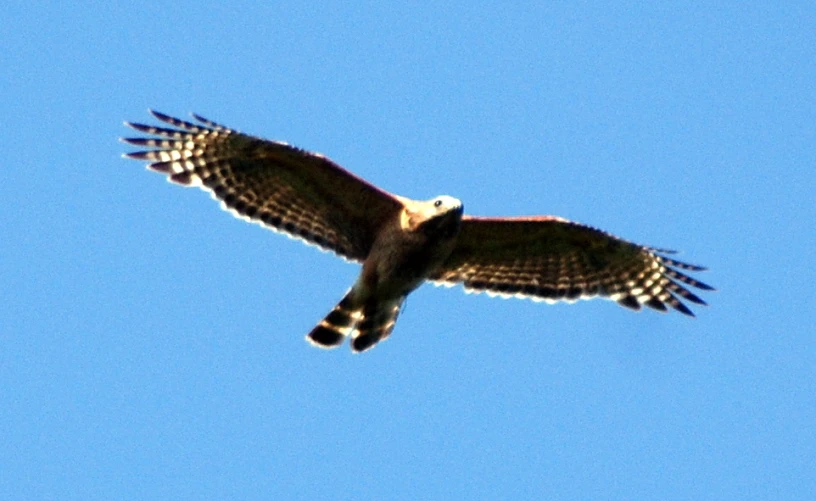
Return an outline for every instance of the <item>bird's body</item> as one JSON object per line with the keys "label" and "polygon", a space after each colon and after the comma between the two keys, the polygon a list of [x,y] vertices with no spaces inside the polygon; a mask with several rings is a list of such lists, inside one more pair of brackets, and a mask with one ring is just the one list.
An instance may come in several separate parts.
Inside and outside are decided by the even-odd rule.
{"label": "bird's body", "polygon": [[463,207],[460,201],[446,196],[442,196],[426,202],[402,199],[405,206],[394,219],[389,221],[382,229],[362,267],[359,284],[386,297],[395,297],[402,296],[415,289],[448,258],[454,248],[462,217]]}
{"label": "bird's body", "polygon": [[701,305],[705,303],[681,284],[707,290],[712,288],[677,270],[700,271],[704,269],[677,261],[662,255],[670,252],[637,245],[589,227],[551,216],[519,218],[483,218],[464,215],[461,201],[445,195],[423,202],[389,194],[360,179],[319,154],[310,153],[282,143],[245,135],[197,116],[198,125],[153,112],[156,118],[175,127],[171,129],[128,123],[131,127],[159,138],[124,138],[124,142],[155,149],[126,154],[130,158],[148,160],[150,169],[164,173],[175,183],[207,189],[236,215],[363,264],[358,279],[334,309],[306,336],[311,343],[330,349],[350,336],[353,351],[364,351],[390,335],[405,297],[427,280],[444,285],[463,284],[468,291],[555,301],[602,296],[636,310],[643,304],[665,312],[667,305],[687,315],[693,314],[676,296]]}
{"label": "bird's body", "polygon": [[405,206],[394,218],[386,222],[364,262],[358,279],[340,303],[307,337],[315,345],[329,347],[342,343],[344,337],[351,337],[353,350],[360,351],[387,337],[393,328],[403,301],[407,295],[422,284],[448,258],[454,247],[462,216],[462,203],[450,197],[443,196],[430,201],[422,202],[402,199]]}

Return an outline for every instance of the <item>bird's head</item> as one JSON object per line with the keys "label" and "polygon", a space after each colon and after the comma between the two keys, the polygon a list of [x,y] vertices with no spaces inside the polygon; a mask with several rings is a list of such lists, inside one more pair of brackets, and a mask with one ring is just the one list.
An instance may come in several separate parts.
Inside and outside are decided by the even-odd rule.
{"label": "bird's head", "polygon": [[407,227],[412,231],[420,231],[428,235],[433,235],[442,238],[450,238],[455,236],[458,232],[463,212],[463,205],[461,201],[453,197],[442,195],[427,201],[412,201],[406,205],[405,211]]}

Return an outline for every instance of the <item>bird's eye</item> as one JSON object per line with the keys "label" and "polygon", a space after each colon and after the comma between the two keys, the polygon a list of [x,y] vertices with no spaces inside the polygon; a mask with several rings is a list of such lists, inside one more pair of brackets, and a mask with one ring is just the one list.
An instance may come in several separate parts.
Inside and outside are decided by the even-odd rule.
{"label": "bird's eye", "polygon": [[442,206],[442,200],[436,200],[434,203],[434,207],[436,207],[437,208]]}

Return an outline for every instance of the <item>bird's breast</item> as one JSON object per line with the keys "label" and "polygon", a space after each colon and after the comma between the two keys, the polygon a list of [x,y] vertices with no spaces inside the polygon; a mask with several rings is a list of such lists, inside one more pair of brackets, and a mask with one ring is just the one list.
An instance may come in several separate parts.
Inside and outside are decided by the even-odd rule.
{"label": "bird's breast", "polygon": [[405,231],[397,227],[384,230],[375,242],[363,265],[361,280],[372,293],[383,298],[394,298],[403,296],[420,286],[427,278],[450,254],[455,242],[455,238],[443,238],[418,232]]}

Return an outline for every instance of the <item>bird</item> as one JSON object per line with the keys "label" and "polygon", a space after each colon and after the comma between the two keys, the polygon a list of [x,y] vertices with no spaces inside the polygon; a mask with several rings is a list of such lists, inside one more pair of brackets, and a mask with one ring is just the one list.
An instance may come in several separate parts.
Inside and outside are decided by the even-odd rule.
{"label": "bird", "polygon": [[503,217],[481,217],[464,214],[462,201],[446,194],[422,202],[390,193],[369,183],[324,156],[285,143],[248,135],[192,113],[193,123],[149,109],[162,126],[124,122],[144,136],[120,138],[123,142],[143,149],[122,156],[147,162],[147,167],[179,185],[204,189],[232,214],[362,265],[359,276],[335,307],[305,336],[308,342],[322,348],[335,348],[349,339],[352,352],[364,352],[390,336],[406,297],[425,282],[451,287],[460,283],[467,292],[484,292],[491,296],[529,298],[550,303],[602,297],[635,311],[644,306],[664,312],[670,308],[693,318],[694,314],[682,300],[702,306],[707,303],[689,289],[716,290],[689,275],[707,269],[668,257],[675,251],[636,244],[592,227],[555,216]]}

